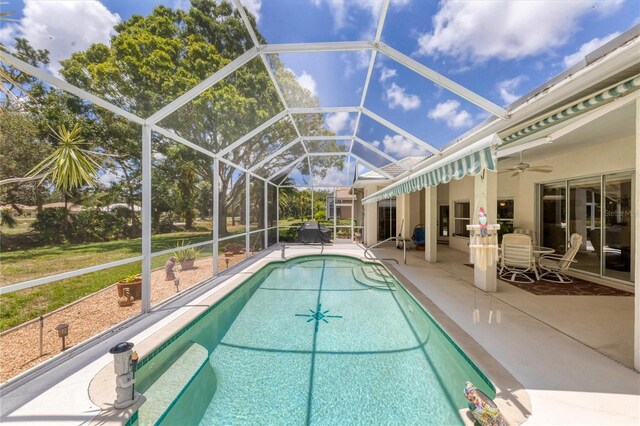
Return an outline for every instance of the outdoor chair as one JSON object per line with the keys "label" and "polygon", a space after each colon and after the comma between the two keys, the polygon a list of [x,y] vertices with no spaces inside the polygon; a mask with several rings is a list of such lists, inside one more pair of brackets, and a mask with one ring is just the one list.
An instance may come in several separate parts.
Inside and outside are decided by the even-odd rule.
{"label": "outdoor chair", "polygon": [[526,234],[504,234],[502,242],[502,253],[500,261],[500,278],[504,280],[516,283],[532,283],[535,281],[526,273],[536,273],[536,268],[532,244],[531,237]]}
{"label": "outdoor chair", "polygon": [[570,237],[570,246],[564,255],[556,254],[550,254],[541,256],[538,263],[542,272],[539,279],[550,282],[568,284],[574,281],[564,273],[568,270],[572,263],[576,263],[575,257],[582,243],[582,236],[577,233],[573,233]]}

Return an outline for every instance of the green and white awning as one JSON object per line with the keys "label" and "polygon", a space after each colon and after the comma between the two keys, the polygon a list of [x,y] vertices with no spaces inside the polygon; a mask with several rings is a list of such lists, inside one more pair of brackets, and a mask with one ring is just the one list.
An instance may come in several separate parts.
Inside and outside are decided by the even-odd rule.
{"label": "green and white awning", "polygon": [[492,144],[483,148],[470,153],[441,166],[428,167],[418,172],[417,175],[407,177],[363,199],[363,204],[372,203],[397,196],[403,194],[418,191],[424,188],[441,184],[446,183],[454,179],[456,180],[461,179],[466,176],[473,176],[480,173],[484,170],[497,171],[496,145]]}

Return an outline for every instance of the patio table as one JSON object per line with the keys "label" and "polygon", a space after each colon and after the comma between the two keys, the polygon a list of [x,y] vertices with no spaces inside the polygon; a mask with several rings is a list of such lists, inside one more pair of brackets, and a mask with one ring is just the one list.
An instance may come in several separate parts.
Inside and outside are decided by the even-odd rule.
{"label": "patio table", "polygon": [[[555,252],[555,249],[547,247],[534,245],[532,247],[532,251],[535,258],[534,267],[534,272],[537,280],[539,280],[538,261],[540,256],[546,254],[551,254]],[[500,245],[498,249],[499,255],[500,257],[502,250],[502,246]]]}

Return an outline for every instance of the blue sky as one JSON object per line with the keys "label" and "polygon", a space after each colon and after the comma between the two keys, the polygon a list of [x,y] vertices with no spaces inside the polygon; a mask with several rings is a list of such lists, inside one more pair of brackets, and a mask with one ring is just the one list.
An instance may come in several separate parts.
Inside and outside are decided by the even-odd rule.
{"label": "blue sky", "polygon": [[[506,106],[579,60],[588,52],[639,22],[640,10],[637,0],[593,0],[473,1],[391,0],[382,36],[383,42],[474,91],[498,105]],[[365,103],[367,108],[434,146],[440,148],[490,116],[487,112],[427,80],[390,59],[378,54]],[[15,11],[16,23],[2,23],[2,40],[5,44],[15,35],[27,36],[36,47],[49,49],[52,53],[51,72],[57,72],[57,61],[95,42],[106,42],[113,33],[112,25],[135,14],[147,14],[158,4],[186,8],[189,0],[144,1],[117,0],[64,2],[28,0],[11,0],[2,9]],[[369,40],[373,38],[380,11],[381,0],[242,0],[247,9],[256,15],[260,31],[270,43]],[[284,64],[294,72],[301,84],[319,97],[321,106],[358,106],[360,101],[371,52],[331,52],[281,55]],[[358,135],[393,156],[419,154],[420,150],[401,136],[371,120],[362,119]],[[333,117],[346,126],[352,122],[352,117]],[[69,25],[74,22],[84,22],[82,26]]]}

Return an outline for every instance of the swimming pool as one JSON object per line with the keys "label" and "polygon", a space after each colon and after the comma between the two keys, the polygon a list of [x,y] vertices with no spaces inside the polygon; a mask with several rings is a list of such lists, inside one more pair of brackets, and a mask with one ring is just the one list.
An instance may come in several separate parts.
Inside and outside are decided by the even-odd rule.
{"label": "swimming pool", "polygon": [[487,379],[384,267],[352,258],[336,256],[306,256],[267,265],[142,361],[138,371],[138,388],[148,399],[137,412],[140,425],[165,424],[217,425],[224,424],[462,424],[459,411],[467,406],[462,390],[468,379],[492,398],[496,391]]}

